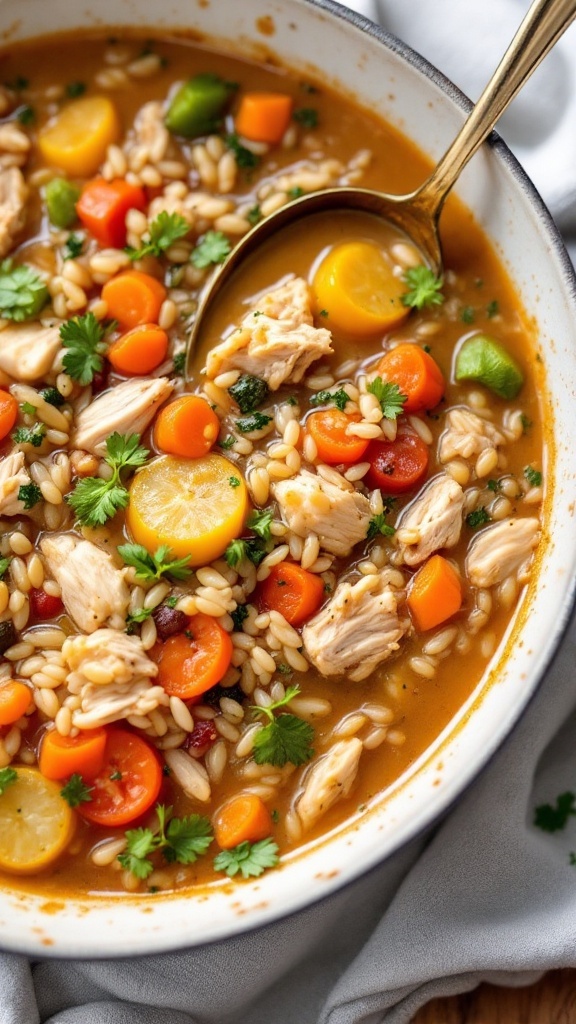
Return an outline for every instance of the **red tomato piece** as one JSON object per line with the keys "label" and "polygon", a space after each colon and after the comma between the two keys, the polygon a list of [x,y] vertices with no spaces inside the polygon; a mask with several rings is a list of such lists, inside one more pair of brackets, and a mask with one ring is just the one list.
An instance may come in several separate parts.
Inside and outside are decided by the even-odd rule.
{"label": "red tomato piece", "polygon": [[78,811],[86,819],[100,825],[114,827],[123,826],[137,819],[153,805],[158,797],[162,782],[162,768],[158,755],[149,743],[139,736],[125,729],[115,728],[109,730],[104,757],[104,766],[92,784],[91,800],[78,806]]}
{"label": "red tomato piece", "polygon": [[397,435],[395,441],[371,441],[366,451],[365,458],[371,465],[363,481],[371,488],[379,488],[386,493],[392,495],[404,493],[418,487],[426,477],[429,461],[429,449],[416,432],[406,423],[399,423]]}
{"label": "red tomato piece", "polygon": [[43,588],[32,588],[29,592],[29,597],[32,617],[36,619],[52,619],[63,613],[63,604],[61,598],[48,594]]}

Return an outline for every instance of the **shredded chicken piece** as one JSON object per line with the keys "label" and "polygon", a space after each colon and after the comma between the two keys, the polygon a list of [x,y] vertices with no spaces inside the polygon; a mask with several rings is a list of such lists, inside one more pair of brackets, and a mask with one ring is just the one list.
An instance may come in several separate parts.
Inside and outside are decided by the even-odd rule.
{"label": "shredded chicken piece", "polygon": [[56,533],[44,537],[39,544],[50,570],[61,588],[63,602],[69,616],[84,633],[92,633],[105,623],[114,629],[123,630],[130,596],[123,572],[115,567],[109,554],[89,541],[80,539],[70,534]]}
{"label": "shredded chicken piece", "polygon": [[39,321],[6,326],[0,332],[0,370],[19,381],[30,382],[42,380],[50,370],[54,360],[61,347],[61,341],[59,333],[59,323],[44,327]]}
{"label": "shredded chicken piece", "polygon": [[282,519],[297,536],[305,538],[314,532],[319,538],[321,547],[326,551],[339,556],[347,556],[358,541],[365,539],[371,515],[369,500],[357,491],[341,476],[341,484],[335,483],[336,473],[333,480],[327,480],[306,470],[302,470],[295,477],[272,484],[272,492],[279,505]]}
{"label": "shredded chicken piece", "polygon": [[13,247],[18,235],[24,226],[26,217],[26,207],[29,191],[22,174],[19,168],[12,166],[0,170],[0,258],[4,257]]}
{"label": "shredded chicken piece", "polygon": [[7,516],[17,516],[25,514],[25,503],[18,498],[18,493],[21,486],[25,486],[31,483],[31,479],[25,465],[25,457],[23,452],[15,452],[0,459],[0,515]]}
{"label": "shredded chicken piece", "polygon": [[97,455],[104,455],[106,451],[106,440],[114,431],[122,434],[141,433],[156,414],[158,407],[172,393],[173,385],[166,377],[148,379],[138,378],[125,381],[98,397],[79,413],[77,417],[72,443],[76,448],[85,450]]}
{"label": "shredded chicken piece", "polygon": [[327,329],[313,327],[309,286],[302,278],[295,278],[259,299],[257,306],[243,318],[241,326],[211,351],[208,357],[206,371],[209,379],[233,368],[264,379],[272,390],[277,390],[282,384],[299,382],[311,364],[322,356],[332,354],[331,335]]}
{"label": "shredded chicken piece", "polygon": [[328,604],[303,628],[302,637],[306,653],[310,661],[323,676],[346,675],[348,679],[356,682],[367,678],[377,666],[391,656],[399,647],[399,641],[409,628],[409,620],[400,618],[397,610],[399,598],[399,591],[388,582],[390,571],[386,570],[381,574],[365,576],[352,585],[349,581],[341,582]]}
{"label": "shredded chicken piece", "polygon": [[158,667],[146,654],[140,638],[112,629],[102,628],[87,636],[81,635],[70,637],[63,643],[62,654],[69,671],[66,682],[70,695],[80,696],[81,705],[72,711],[72,724],[81,729],[89,729],[135,715],[145,715],[167,701],[166,695],[162,687],[152,685],[151,680],[158,674]]}
{"label": "shredded chicken piece", "polygon": [[526,562],[537,545],[540,537],[539,524],[537,518],[512,518],[487,527],[474,538],[467,556],[465,570],[470,581],[475,587],[485,588],[498,584],[516,572],[518,568]]}
{"label": "shredded chicken piece", "polygon": [[458,542],[462,527],[462,516],[464,505],[464,493],[460,485],[445,473],[432,479],[417,498],[403,511],[397,524],[396,533],[398,548],[403,562],[408,565],[416,565],[424,561],[432,554],[440,549],[452,547]]}
{"label": "shredded chicken piece", "polygon": [[446,427],[439,440],[438,458],[441,463],[445,463],[456,457],[467,459],[476,457],[487,448],[496,448],[505,442],[505,438],[489,420],[484,419],[464,407],[456,407],[449,410],[446,415]]}
{"label": "shredded chicken piece", "polygon": [[0,168],[21,167],[26,163],[31,147],[31,141],[29,136],[15,123],[11,121],[7,121],[0,125]]}
{"label": "shredded chicken piece", "polygon": [[296,805],[296,810],[305,831],[309,830],[338,799],[348,796],[356,777],[363,748],[361,741],[355,737],[337,741],[327,753],[311,763],[305,779],[304,790]]}

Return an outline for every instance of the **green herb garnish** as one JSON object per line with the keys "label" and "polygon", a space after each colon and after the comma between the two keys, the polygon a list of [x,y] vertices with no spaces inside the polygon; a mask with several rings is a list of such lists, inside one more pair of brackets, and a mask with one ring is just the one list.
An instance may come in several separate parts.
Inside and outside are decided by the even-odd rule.
{"label": "green herb garnish", "polygon": [[388,419],[395,419],[402,413],[404,405],[408,397],[402,394],[397,384],[383,381],[381,377],[377,376],[371,383],[367,384],[367,391],[375,395],[380,403],[384,417]]}
{"label": "green herb garnish", "polygon": [[19,322],[33,318],[40,312],[48,300],[49,295],[47,286],[35,272],[28,266],[23,264],[15,266],[10,258],[0,262],[0,314],[3,318]]}
{"label": "green herb garnish", "polygon": [[524,475],[529,484],[533,487],[539,487],[542,483],[542,473],[536,470],[531,466],[527,465],[524,470]]}
{"label": "green herb garnish", "polygon": [[393,536],[395,532],[393,527],[386,523],[384,513],[380,513],[371,518],[369,522],[366,537],[368,539],[372,539],[380,534],[384,536]]}
{"label": "green herb garnish", "polygon": [[63,358],[63,369],[70,377],[85,386],[92,382],[95,373],[100,372],[103,367],[103,355],[107,347],[104,341],[105,329],[98,321],[92,312],[80,316],[74,317],[61,325],[59,334],[66,351]]}
{"label": "green herb garnish", "polygon": [[318,125],[318,111],[314,108],[299,108],[294,111],[292,116],[296,122],[305,128],[310,129],[316,128]]}
{"label": "green herb garnish", "polygon": [[290,686],[282,699],[273,703],[267,707],[252,706],[251,710],[268,718],[268,724],[254,735],[254,759],[257,764],[270,764],[281,768],[289,762],[297,766],[304,764],[313,757],[314,751],[311,745],[314,738],[314,731],[311,725],[295,715],[284,712],[277,716],[273,713],[287,704],[301,692],[298,686]]}
{"label": "green herb garnish", "polygon": [[242,145],[236,133],[232,133],[225,136],[224,140],[228,148],[234,153],[238,167],[245,170],[251,170],[258,166],[261,158],[246,147]]}
{"label": "green herb garnish", "polygon": [[24,510],[31,510],[42,498],[42,493],[39,486],[36,483],[32,482],[28,484],[20,486],[17,498],[24,503]]}
{"label": "green herb garnish", "polygon": [[173,558],[170,547],[166,545],[160,545],[152,555],[144,546],[133,543],[128,543],[117,547],[117,551],[126,564],[135,568],[136,578],[151,581],[160,579],[164,574],[168,574],[179,580],[187,580],[193,571],[189,566],[190,556],[179,558]]}
{"label": "green herb garnish", "polygon": [[145,464],[150,452],[139,444],[139,434],[123,435],[115,432],[106,441],[107,454],[104,461],[114,470],[112,476],[108,481],[98,477],[88,477],[78,481],[73,491],[66,496],[66,500],[72,507],[79,522],[83,525],[93,527],[101,525],[114,516],[118,510],[126,508],[129,501],[129,493],[122,479],[122,472],[126,469],[135,469]]}
{"label": "green herb garnish", "polygon": [[17,427],[11,435],[12,439],[18,444],[29,444],[36,448],[40,447],[46,434],[47,429],[45,424],[37,422],[32,427]]}
{"label": "green herb garnish", "polygon": [[466,522],[469,527],[473,529],[476,529],[490,522],[491,517],[485,507],[482,506],[469,513],[466,517]]}
{"label": "green herb garnish", "polygon": [[404,280],[410,289],[402,295],[402,303],[406,306],[419,309],[429,306],[440,305],[444,302],[444,297],[441,292],[443,285],[443,277],[437,277],[428,267],[422,265],[406,269],[404,276]]}
{"label": "green herb garnish", "polygon": [[350,397],[342,387],[335,391],[325,390],[320,391],[310,397],[310,405],[314,406],[334,403],[340,411],[344,411],[348,402],[350,401]]}
{"label": "green herb garnish", "polygon": [[246,841],[231,849],[222,851],[214,858],[214,868],[232,877],[240,873],[244,879],[260,876],[266,869],[275,867],[279,861],[279,847],[270,837],[253,843]]}
{"label": "green herb garnish", "polygon": [[140,249],[135,249],[127,246],[125,250],[133,261],[142,259],[147,256],[160,257],[176,240],[185,236],[190,230],[190,224],[180,214],[161,211],[155,219],[149,224],[148,231],[149,239],[143,243]]}
{"label": "green herb garnish", "polygon": [[140,828],[129,830],[125,833],[127,843],[126,850],[117,857],[122,866],[140,879],[146,879],[155,868],[149,856],[160,849],[168,863],[192,864],[206,852],[213,839],[211,823],[208,818],[195,814],[180,818],[174,817],[170,818],[172,808],[157,804],[156,811],[159,827],[157,833],[147,828]]}
{"label": "green herb garnish", "polygon": [[243,417],[236,421],[236,426],[241,433],[250,433],[264,428],[272,421],[273,417],[261,413],[257,411],[250,415]]}
{"label": "green herb garnish", "polygon": [[80,774],[74,773],[68,780],[59,793],[72,809],[83,803],[89,802],[93,799],[91,795],[93,787],[87,786]]}
{"label": "green herb garnish", "polygon": [[0,770],[0,795],[2,795],[8,787],[17,781],[18,775],[15,769],[11,767],[6,767],[1,769]]}
{"label": "green herb garnish", "polygon": [[215,264],[219,264],[223,262],[231,250],[231,244],[222,231],[209,230],[197,244],[190,257],[192,264],[198,269],[203,269]]}

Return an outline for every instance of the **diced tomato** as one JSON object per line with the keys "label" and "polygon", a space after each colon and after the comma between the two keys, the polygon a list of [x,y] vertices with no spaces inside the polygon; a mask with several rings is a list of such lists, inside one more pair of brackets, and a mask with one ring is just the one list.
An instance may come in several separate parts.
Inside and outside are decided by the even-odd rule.
{"label": "diced tomato", "polygon": [[390,495],[405,493],[418,487],[426,477],[429,461],[429,448],[408,423],[399,422],[397,436],[394,441],[371,440],[365,454],[365,459],[370,462],[370,467],[363,481],[371,488],[378,488]]}
{"label": "diced tomato", "polygon": [[149,743],[138,735],[121,728],[114,728],[109,730],[104,758],[104,766],[92,784],[91,800],[78,806],[78,810],[84,818],[97,824],[114,827],[123,826],[137,819],[156,802],[162,783],[162,767],[157,753]]}
{"label": "diced tomato", "polygon": [[61,598],[48,594],[43,588],[32,588],[29,592],[29,596],[32,618],[45,620],[54,618],[63,613],[63,604]]}

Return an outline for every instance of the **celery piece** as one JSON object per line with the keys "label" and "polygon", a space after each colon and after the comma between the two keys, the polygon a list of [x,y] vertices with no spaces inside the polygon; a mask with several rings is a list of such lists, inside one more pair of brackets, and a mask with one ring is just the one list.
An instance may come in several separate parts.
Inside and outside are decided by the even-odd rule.
{"label": "celery piece", "polygon": [[80,196],[80,190],[65,178],[57,177],[52,179],[46,184],[44,192],[48,216],[51,224],[59,228],[66,228],[76,221],[76,204]]}
{"label": "celery piece", "polygon": [[165,119],[165,124],[172,133],[189,138],[210,134],[218,129],[227,104],[230,97],[237,87],[233,84],[225,81],[211,73],[200,73],[184,83],[178,90],[171,101]]}
{"label": "celery piece", "polygon": [[517,362],[501,343],[491,336],[479,333],[465,340],[458,352],[455,364],[455,377],[457,381],[471,380],[483,385],[499,397],[506,399],[516,398],[524,382],[524,376]]}

